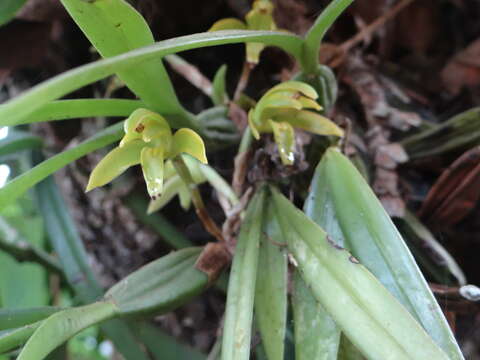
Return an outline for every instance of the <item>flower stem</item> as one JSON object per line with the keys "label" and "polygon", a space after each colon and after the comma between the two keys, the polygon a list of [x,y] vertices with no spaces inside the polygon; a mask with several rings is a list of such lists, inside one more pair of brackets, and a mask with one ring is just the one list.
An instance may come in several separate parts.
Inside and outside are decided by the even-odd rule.
{"label": "flower stem", "polygon": [[215,237],[218,241],[223,242],[224,240],[221,230],[210,216],[206,208],[200,192],[197,185],[194,181],[190,172],[181,155],[178,155],[173,160],[173,164],[177,172],[189,189],[192,197],[192,202],[196,210],[196,212],[206,230]]}

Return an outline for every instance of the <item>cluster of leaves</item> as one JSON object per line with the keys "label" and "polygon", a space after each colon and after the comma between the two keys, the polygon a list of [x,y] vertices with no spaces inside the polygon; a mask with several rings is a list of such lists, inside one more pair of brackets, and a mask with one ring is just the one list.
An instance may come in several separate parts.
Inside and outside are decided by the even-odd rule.
{"label": "cluster of leaves", "polygon": [[[164,355],[156,340],[165,336],[142,321],[132,322],[132,318],[163,314],[184,304],[217,282],[223,268],[230,261],[229,244],[205,213],[197,185],[207,181],[230,202],[231,208],[239,204],[238,196],[213,168],[207,166],[205,145],[221,140],[222,135],[212,129],[219,124],[210,114],[225,114],[226,92],[221,80],[215,81],[214,102],[221,111],[209,109],[198,115],[191,114],[180,104],[162,62],[162,57],[190,49],[233,43],[247,43],[247,62],[257,62],[264,46],[277,46],[291,54],[300,63],[301,71],[293,80],[272,87],[248,112],[248,125],[239,152],[247,151],[251,136],[260,141],[262,133],[272,133],[284,167],[294,164],[296,147],[295,128],[332,138],[319,161],[302,211],[282,195],[276,183],[253,184],[255,194],[244,212],[230,270],[223,333],[218,342],[222,360],[240,360],[250,358],[253,327],[259,328],[266,359],[284,360],[286,333],[293,332],[296,359],[347,359],[364,357],[370,359],[464,359],[441,310],[403,239],[367,183],[348,158],[336,146],[344,131],[319,112],[331,106],[336,97],[336,84],[330,69],[318,64],[318,50],[325,31],[353,0],[334,0],[317,19],[305,38],[275,30],[270,1],[256,0],[244,23],[230,19],[214,24],[213,30],[239,28],[185,36],[156,43],[144,19],[125,1],[62,0],[63,5],[104,59],[69,71],[31,89],[0,107],[0,126],[11,126],[35,122],[99,116],[128,118],[104,129],[93,137],[40,163],[9,182],[0,192],[0,206],[4,207],[17,201],[28,189],[35,187],[39,206],[52,247],[58,255],[58,260],[39,248],[10,244],[9,252],[40,263],[59,274],[73,291],[82,306],[0,310],[0,345],[0,354],[20,350],[18,360],[41,359],[81,330],[98,323],[126,359],[147,359],[137,340],[142,341],[157,359]],[[172,244],[181,249],[154,261],[131,274],[104,293],[88,265],[83,247],[52,178],[54,172],[83,156],[120,140],[120,144],[104,157],[92,173],[87,190],[107,184],[132,165],[141,164],[151,201],[149,211],[159,210],[177,193],[183,206],[187,209],[192,201],[206,228],[220,241],[193,248],[185,238]],[[140,100],[107,99],[57,100],[71,91],[115,73]],[[36,150],[42,145],[38,138],[26,134],[0,147],[5,155],[25,149]],[[182,348],[186,358],[204,358],[198,353]],[[294,325],[288,322],[290,301]],[[289,276],[294,281],[289,297]],[[171,128],[181,128],[173,134]],[[161,345],[170,346],[167,339]]]}

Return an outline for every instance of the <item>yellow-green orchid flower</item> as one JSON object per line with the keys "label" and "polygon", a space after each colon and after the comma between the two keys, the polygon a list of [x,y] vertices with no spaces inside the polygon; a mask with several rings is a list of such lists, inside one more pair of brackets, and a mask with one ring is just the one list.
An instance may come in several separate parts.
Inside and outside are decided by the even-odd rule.
{"label": "yellow-green orchid flower", "polygon": [[[209,31],[230,30],[276,30],[277,28],[272,15],[273,13],[273,4],[267,0],[255,0],[250,11],[247,14],[245,18],[245,22],[235,18],[227,18],[219,20],[213,24]],[[246,43],[247,62],[251,64],[258,64],[261,51],[265,48],[265,45],[261,43]]]}
{"label": "yellow-green orchid flower", "polygon": [[[161,195],[155,199],[151,199],[147,212],[149,214],[162,209],[172,198],[178,195],[181,207],[185,210],[189,210],[191,203],[191,193],[187,186],[181,177],[179,176],[174,167],[171,160],[169,160],[165,163],[164,174],[165,183],[163,191]],[[201,184],[207,181],[207,180],[199,168],[199,163],[194,159],[184,155],[183,159],[190,173],[195,184]]]}
{"label": "yellow-green orchid flower", "polygon": [[207,163],[204,143],[200,136],[192,130],[187,128],[180,129],[173,134],[167,121],[160,115],[149,110],[140,108],[134,111],[124,123],[125,134],[119,145],[107,154],[97,165],[90,176],[86,191],[90,191],[95,188],[107,184],[130,167],[137,164],[141,164],[144,177],[149,195],[153,199],[157,198],[163,192],[164,172],[164,161],[173,158],[183,153],[189,154],[203,163]]}
{"label": "yellow-green orchid flower", "polygon": [[[160,196],[150,201],[147,212],[149,214],[160,210],[178,194],[181,207],[185,210],[189,210],[192,200],[191,191],[177,172],[172,162],[169,159],[165,164],[164,175],[165,181],[164,190]],[[183,160],[188,169],[194,183],[198,185],[208,182],[220,194],[228,201],[231,207],[235,206],[240,201],[229,185],[213,168],[208,165],[201,163],[189,155],[182,155]]]}
{"label": "yellow-green orchid flower", "polygon": [[255,107],[249,111],[248,118],[250,128],[253,135],[256,139],[260,139],[260,133],[273,133],[274,139],[277,144],[282,162],[286,165],[290,165],[294,163],[295,143],[295,139],[294,128],[299,128],[320,135],[331,135],[341,137],[343,136],[343,130],[330,120],[323,116],[313,111],[305,109],[310,109],[318,111],[322,109],[320,105],[316,102],[318,95],[314,88],[305,83],[296,81],[287,81],[274,87],[264,94]]}

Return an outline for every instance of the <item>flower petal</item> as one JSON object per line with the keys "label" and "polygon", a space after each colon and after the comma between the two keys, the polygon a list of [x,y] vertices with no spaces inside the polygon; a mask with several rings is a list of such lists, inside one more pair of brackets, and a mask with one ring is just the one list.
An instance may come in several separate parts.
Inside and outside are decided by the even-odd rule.
{"label": "flower petal", "polygon": [[293,127],[289,123],[285,122],[277,122],[270,120],[268,120],[273,130],[274,139],[278,147],[279,152],[281,160],[284,165],[292,165],[294,161],[295,143],[295,135]]}
{"label": "flower petal", "polygon": [[214,23],[208,31],[210,32],[214,31],[227,30],[243,30],[247,29],[247,27],[245,23],[238,19],[234,18],[224,18]]}
{"label": "flower petal", "polygon": [[320,135],[331,135],[341,137],[344,135],[344,131],[333,122],[327,118],[311,111],[306,110],[302,110],[297,113],[295,117],[280,118],[275,119],[278,121],[286,121],[294,127],[299,128]]}
{"label": "flower petal", "polygon": [[268,91],[264,96],[280,91],[285,91],[285,90],[294,92],[298,92],[309,98],[314,99],[318,99],[318,95],[313,87],[303,82],[297,81],[286,81],[275,86]]}
{"label": "flower petal", "polygon": [[182,153],[186,153],[194,157],[204,164],[208,163],[206,156],[206,152],[204,143],[201,137],[194,131],[190,129],[186,128],[179,129],[174,135],[173,138],[172,150],[168,157],[172,158]]}
{"label": "flower petal", "polygon": [[140,163],[140,153],[145,144],[142,140],[135,140],[124,145],[124,146],[115,148],[111,151],[99,162],[90,175],[88,184],[86,190],[87,192],[97,187],[102,186],[108,183],[118,176],[131,166]]}
{"label": "flower petal", "polygon": [[164,166],[164,151],[163,147],[145,147],[141,153],[141,162],[144,178],[147,186],[147,190],[151,198],[154,200],[161,195],[163,188]]}

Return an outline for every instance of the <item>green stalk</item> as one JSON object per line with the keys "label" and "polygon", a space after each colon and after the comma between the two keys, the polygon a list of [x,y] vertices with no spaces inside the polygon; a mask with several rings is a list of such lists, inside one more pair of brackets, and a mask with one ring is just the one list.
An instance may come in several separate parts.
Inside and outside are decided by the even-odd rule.
{"label": "green stalk", "polygon": [[[302,40],[297,36],[281,32],[263,31],[232,30],[197,34],[179,37],[173,39],[162,41],[150,46],[130,51],[123,54],[91,63],[66,72],[36,86],[19,96],[11,100],[0,108],[0,126],[11,126],[17,124],[40,107],[75,90],[120,71],[134,67],[149,60],[161,58],[166,55],[197,48],[227,44],[249,42],[261,42],[267,45],[277,46],[288,52],[297,58],[300,58]],[[185,123],[169,116],[169,122],[172,127],[181,127]]]}
{"label": "green stalk", "polygon": [[354,0],[333,0],[327,7],[318,17],[306,35],[303,45],[303,52],[300,61],[303,72],[307,74],[315,74],[317,70],[319,53],[322,40],[328,30],[334,22]]}
{"label": "green stalk", "polygon": [[182,156],[176,156],[172,161],[176,171],[180,177],[184,182],[187,186],[190,191],[193,205],[199,218],[207,231],[215,237],[218,241],[222,242],[224,241],[222,233],[215,222],[210,216],[207,210],[197,184],[195,182]]}

